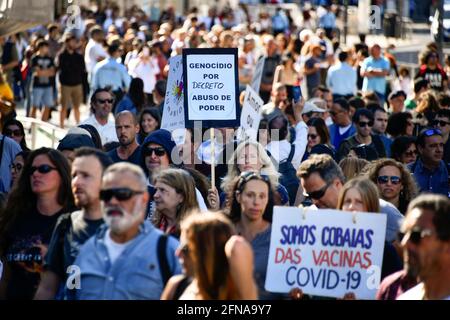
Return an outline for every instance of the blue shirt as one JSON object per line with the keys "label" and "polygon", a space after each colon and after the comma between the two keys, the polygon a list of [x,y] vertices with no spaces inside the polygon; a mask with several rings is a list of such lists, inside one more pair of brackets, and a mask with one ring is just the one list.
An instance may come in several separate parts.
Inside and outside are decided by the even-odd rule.
{"label": "blue shirt", "polygon": [[8,137],[4,136],[0,134],[0,145],[3,139],[4,139],[1,161],[0,166],[0,192],[5,193],[9,192],[11,187],[11,170],[10,166],[13,162],[17,154],[22,151],[21,146],[12,139]]}
{"label": "blue shirt", "polygon": [[345,96],[355,94],[357,87],[357,75],[356,70],[346,63],[345,62],[335,65],[329,68],[326,81],[327,87],[329,87],[333,94],[337,94]]}
{"label": "blue shirt", "polygon": [[322,28],[335,28],[336,26],[336,17],[334,13],[332,12],[327,12],[327,13],[320,17],[319,20],[319,27]]}
{"label": "blue shirt", "polygon": [[[386,88],[386,76],[379,76],[377,77],[364,77],[363,82],[362,91],[374,91],[384,95]],[[390,62],[386,58],[382,57],[375,59],[371,56],[364,60],[361,66],[361,71],[366,71],[371,68],[374,69],[380,69],[388,71],[390,70]]]}
{"label": "blue shirt", "polygon": [[348,130],[342,134],[340,134],[339,130],[339,126],[335,124],[333,124],[328,127],[330,134],[330,138],[331,142],[335,149],[335,150],[339,150],[339,149],[341,142],[350,137],[356,134],[356,129],[354,125],[352,124]]}
{"label": "blue shirt", "polygon": [[129,111],[136,115],[137,114],[137,110],[129,95],[130,94],[126,94],[118,104],[115,112],[117,114],[123,111]]}
{"label": "blue shirt", "polygon": [[412,173],[419,187],[419,192],[427,192],[449,196],[449,183],[448,172],[444,162],[441,159],[439,167],[432,171],[431,171],[424,166],[422,160],[418,159],[417,161],[408,165],[408,167]]}
{"label": "blue shirt", "polygon": [[[81,247],[80,252],[74,264],[80,268],[81,274],[81,288],[76,290],[76,300],[159,300],[164,288],[157,252],[158,239],[163,233],[152,226],[150,222],[146,221],[140,227],[138,235],[129,244],[113,264],[111,266],[109,254],[105,244],[105,236],[108,229],[106,225],[102,226],[95,236],[91,238]],[[181,274],[181,267],[175,255],[175,251],[179,242],[173,237],[168,237],[166,255],[172,274]]]}
{"label": "blue shirt", "polygon": [[116,91],[121,90],[125,91],[129,87],[131,80],[129,75],[125,66],[119,63],[113,58],[109,58],[97,63],[93,71],[92,82],[92,89],[93,91],[97,89],[106,87],[110,86],[112,91]]}
{"label": "blue shirt", "polygon": [[391,146],[393,141],[385,135],[384,134],[380,134],[379,136],[381,139],[384,145],[386,153],[386,157],[390,158],[391,156]]}

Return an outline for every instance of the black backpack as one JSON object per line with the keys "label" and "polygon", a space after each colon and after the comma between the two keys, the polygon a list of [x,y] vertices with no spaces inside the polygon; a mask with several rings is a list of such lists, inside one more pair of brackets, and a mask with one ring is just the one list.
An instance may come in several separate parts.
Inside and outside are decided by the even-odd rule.
{"label": "black backpack", "polygon": [[[287,189],[289,197],[289,203],[291,206],[294,205],[297,193],[300,183],[298,178],[296,174],[296,170],[292,164],[292,160],[295,153],[295,145],[291,145],[291,149],[288,158],[284,160],[279,163],[278,170],[281,175],[279,179],[279,183]],[[271,157],[270,151],[267,151],[268,155]]]}

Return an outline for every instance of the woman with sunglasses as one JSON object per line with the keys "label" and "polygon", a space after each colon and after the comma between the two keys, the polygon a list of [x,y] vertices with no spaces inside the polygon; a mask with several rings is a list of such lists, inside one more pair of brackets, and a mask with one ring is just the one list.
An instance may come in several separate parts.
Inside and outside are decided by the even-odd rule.
{"label": "woman with sunglasses", "polygon": [[11,165],[11,187],[13,187],[17,182],[19,178],[26,161],[28,156],[30,152],[25,151],[21,151],[23,152],[18,153],[15,158],[12,164]]}
{"label": "woman with sunglasses", "polygon": [[182,169],[166,169],[159,173],[155,178],[155,182],[154,187],[156,191],[153,196],[155,204],[155,212],[152,218],[155,226],[164,232],[177,238],[180,236],[180,222],[190,214],[194,210],[199,208],[195,191],[195,182],[191,175]]}
{"label": "woman with sunglasses", "polygon": [[335,151],[331,144],[330,139],[329,131],[327,126],[325,122],[322,118],[311,118],[307,123],[308,129],[308,133],[307,137],[308,141],[307,147],[302,161],[306,161],[311,154],[328,154],[335,159]]}
{"label": "woman with sunglasses", "polygon": [[239,235],[243,236],[251,245],[253,250],[255,262],[254,276],[258,289],[259,300],[276,299],[282,299],[284,295],[267,292],[264,287],[266,276],[270,245],[271,229],[271,225],[273,210],[273,194],[270,180],[268,177],[252,171],[246,171],[241,173],[235,182],[233,189],[229,196],[231,200],[230,205],[227,209],[227,213],[234,224]]}
{"label": "woman with sunglasses", "polygon": [[391,159],[380,159],[371,165],[367,173],[368,177],[377,185],[381,198],[391,203],[403,214],[405,214],[409,203],[412,200],[417,196],[417,186],[411,174],[404,164]]}
{"label": "woman with sunglasses", "polygon": [[[366,177],[357,177],[345,183],[339,194],[338,199],[337,209],[354,213],[363,212],[380,213],[379,193],[375,184]],[[402,269],[402,263],[393,244],[385,241],[384,246],[384,251],[381,269],[381,279],[397,271]]]}
{"label": "woman with sunglasses", "polygon": [[251,171],[259,173],[268,177],[272,185],[276,191],[274,194],[274,202],[279,205],[289,205],[289,197],[288,192],[284,186],[279,183],[279,176],[280,176],[267,153],[264,149],[262,145],[256,142],[246,141],[240,143],[231,157],[229,162],[227,175],[222,179],[221,187],[223,192],[220,195],[220,203],[217,194],[211,190],[208,197],[208,201],[213,209],[218,209],[225,206],[227,201],[231,201],[226,197],[231,191],[235,184],[237,178],[243,171]]}
{"label": "woman with sunglasses", "polygon": [[148,107],[143,109],[139,115],[139,123],[140,129],[137,138],[138,144],[142,144],[146,137],[151,133],[159,129],[161,124],[161,116],[158,108],[154,107]]}
{"label": "woman with sunglasses", "polygon": [[74,211],[73,196],[71,190],[71,177],[69,164],[64,156],[58,151],[47,148],[40,148],[30,153],[21,174],[8,199],[7,205],[0,218],[0,251],[7,268],[7,276],[2,279],[5,291],[5,299],[32,299],[39,284],[42,265],[53,230],[58,218],[62,213]]}
{"label": "woman with sunglasses", "polygon": [[6,121],[3,127],[3,131],[2,134],[12,139],[18,143],[21,147],[23,152],[24,151],[30,151],[30,150],[27,146],[26,142],[25,131],[22,123],[19,121],[15,119],[11,119],[7,121]]}
{"label": "woman with sunglasses", "polygon": [[[236,230],[230,221],[222,214],[218,212],[194,213],[181,223],[181,229],[180,246],[176,253],[182,263],[185,275],[175,276],[170,279],[160,299],[199,300],[257,300],[257,290],[252,273],[254,267],[252,250],[247,241],[241,237],[236,235]],[[182,285],[182,281],[189,283]]]}
{"label": "woman with sunglasses", "polygon": [[397,161],[405,165],[416,161],[418,153],[416,143],[416,137],[408,136],[400,136],[395,138],[391,146],[391,150],[392,158]]}

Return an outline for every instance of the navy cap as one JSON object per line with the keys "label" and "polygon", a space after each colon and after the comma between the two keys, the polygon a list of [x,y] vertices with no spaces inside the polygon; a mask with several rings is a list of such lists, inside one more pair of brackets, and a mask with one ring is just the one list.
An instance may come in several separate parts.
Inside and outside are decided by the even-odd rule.
{"label": "navy cap", "polygon": [[146,137],[142,145],[144,147],[151,143],[154,143],[159,145],[163,147],[169,156],[170,159],[171,157],[172,150],[177,146],[173,140],[170,132],[164,129],[158,129],[160,130],[153,131],[151,134]]}
{"label": "navy cap", "polygon": [[77,149],[81,147],[90,147],[95,148],[95,146],[91,138],[88,136],[84,134],[68,134],[61,140],[57,148],[57,150],[61,151],[66,150],[73,150]]}

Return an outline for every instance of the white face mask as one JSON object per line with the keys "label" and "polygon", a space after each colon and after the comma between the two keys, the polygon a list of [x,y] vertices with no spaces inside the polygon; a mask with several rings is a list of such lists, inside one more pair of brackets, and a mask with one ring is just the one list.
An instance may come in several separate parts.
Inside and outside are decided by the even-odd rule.
{"label": "white face mask", "polygon": [[[117,234],[121,234],[127,231],[141,219],[142,205],[140,200],[135,205],[132,213],[127,212],[127,211],[120,207],[112,207],[106,208],[102,202],[103,217],[106,224],[112,232]],[[120,216],[112,216],[107,213],[111,211],[115,211],[120,212]]]}

